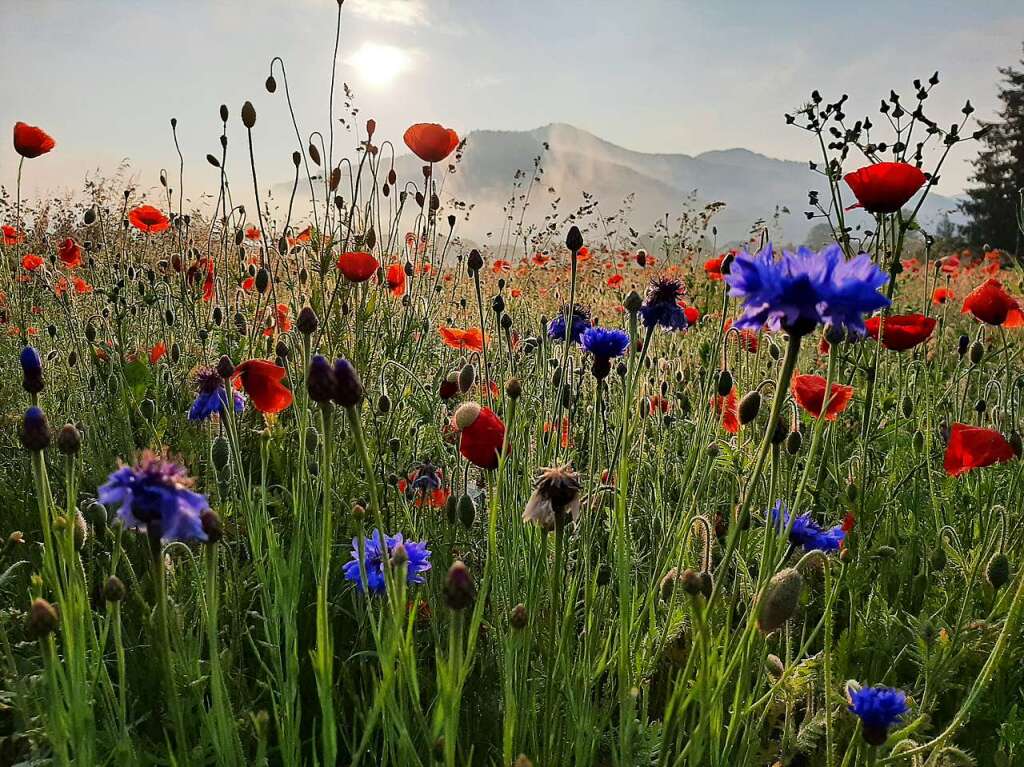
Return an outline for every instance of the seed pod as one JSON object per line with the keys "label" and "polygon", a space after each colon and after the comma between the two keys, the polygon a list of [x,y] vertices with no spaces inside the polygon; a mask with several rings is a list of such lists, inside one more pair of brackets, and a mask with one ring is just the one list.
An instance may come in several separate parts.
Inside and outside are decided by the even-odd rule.
{"label": "seed pod", "polygon": [[1010,580],[1010,567],[1008,558],[1004,553],[1000,552],[993,555],[986,565],[986,578],[993,589],[998,590],[1004,586]]}
{"label": "seed pod", "polygon": [[722,369],[719,374],[717,384],[717,392],[719,396],[726,397],[731,391],[733,387],[733,378],[728,369]]}
{"label": "seed pod", "polygon": [[458,515],[461,522],[467,529],[471,528],[475,519],[476,511],[475,505],[471,497],[467,494],[463,494],[458,501]]}
{"label": "seed pod", "polygon": [[472,606],[476,596],[476,588],[472,577],[468,569],[462,561],[456,560],[449,569],[443,591],[446,604],[450,609],[458,611]]}
{"label": "seed pod", "polygon": [[755,420],[759,412],[761,404],[761,395],[757,390],[753,390],[744,396],[740,401],[738,409],[739,420],[742,425],[749,424]]}
{"label": "seed pod", "polygon": [[483,257],[477,249],[472,249],[469,254],[467,260],[467,266],[471,275],[479,271],[483,265]]}
{"label": "seed pod", "polygon": [[254,127],[256,120],[256,113],[254,107],[250,101],[245,101],[241,110],[241,118],[244,126],[248,129]]}
{"label": "seed pod", "polygon": [[796,612],[799,602],[799,598],[804,585],[802,575],[794,568],[787,568],[774,575],[768,584],[758,607],[758,627],[765,634],[769,634],[782,627]]}

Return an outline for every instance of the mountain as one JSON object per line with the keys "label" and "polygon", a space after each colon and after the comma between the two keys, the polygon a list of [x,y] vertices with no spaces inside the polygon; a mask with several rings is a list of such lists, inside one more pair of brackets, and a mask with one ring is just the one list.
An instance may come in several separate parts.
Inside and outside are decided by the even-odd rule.
{"label": "mountain", "polygon": [[[741,148],[710,151],[695,155],[638,152],[620,147],[574,126],[556,123],[527,131],[476,130],[468,134],[464,154],[455,174],[445,174],[442,201],[452,198],[474,205],[466,221],[462,215],[456,231],[464,238],[487,243],[495,242],[507,215],[502,209],[512,196],[517,170],[526,174],[516,194],[522,194],[534,170],[534,158],[539,157],[543,173],[533,192],[524,223],[543,225],[543,217],[553,211],[549,203],[559,198],[558,216],[564,216],[590,200],[596,200],[604,217],[616,212],[628,195],[632,195],[625,222],[643,234],[668,215],[671,226],[691,195],[698,206],[718,201],[726,204],[714,217],[719,243],[744,241],[756,220],[770,220],[778,210],[789,209],[779,217],[782,231],[773,230],[772,237],[777,242],[803,243],[815,222],[806,218],[808,190],[817,189],[825,198],[821,175],[811,171],[806,163],[776,159]],[[956,199],[930,194],[918,217],[923,227],[931,228],[945,212],[957,222]],[[395,166],[399,179],[422,181],[420,160],[411,155],[398,156]],[[870,226],[871,220],[865,213],[850,213],[850,223]]]}

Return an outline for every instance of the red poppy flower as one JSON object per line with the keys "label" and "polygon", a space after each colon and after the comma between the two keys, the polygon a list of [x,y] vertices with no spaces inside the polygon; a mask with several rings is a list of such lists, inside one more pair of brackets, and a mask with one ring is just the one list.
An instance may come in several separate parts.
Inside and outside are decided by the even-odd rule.
{"label": "red poppy flower", "polygon": [[73,283],[76,294],[83,295],[93,292],[93,287],[81,277],[74,277]]}
{"label": "red poppy flower", "polygon": [[620,286],[624,280],[623,276],[620,274],[616,274],[607,279],[607,283],[608,287],[614,288]]}
{"label": "red poppy flower", "polygon": [[55,140],[41,129],[22,122],[16,122],[13,131],[13,141],[16,152],[24,158],[35,158],[52,150],[55,146]]}
{"label": "red poppy flower", "polygon": [[170,227],[170,220],[158,209],[150,205],[142,205],[131,210],[128,214],[128,220],[134,227],[143,232],[149,234],[156,234],[164,231]]}
{"label": "red poppy flower", "polygon": [[926,177],[920,169],[910,164],[898,162],[882,162],[867,166],[844,176],[845,180],[857,198],[859,206],[872,213],[893,213],[901,209],[926,182]]}
{"label": "red poppy flower", "polygon": [[82,253],[81,247],[71,238],[67,238],[62,242],[58,248],[58,257],[65,266],[72,269],[80,266],[82,259],[81,255]]}
{"label": "red poppy flower", "polygon": [[28,253],[23,256],[21,262],[21,266],[28,271],[34,271],[43,265],[43,260],[39,255]]}
{"label": "red poppy flower", "polygon": [[590,260],[592,257],[591,251],[586,246],[582,246],[579,250],[577,254],[577,262],[584,262]]}
{"label": "red poppy flower", "polygon": [[932,296],[932,303],[936,305],[941,305],[950,300],[954,300],[955,298],[953,291],[948,288],[942,287],[934,289]]}
{"label": "red poppy flower", "polygon": [[370,279],[376,272],[379,267],[379,263],[370,253],[359,251],[342,253],[338,258],[337,267],[348,280],[355,283],[361,283]]}
{"label": "red poppy flower", "polygon": [[260,229],[255,226],[249,226],[245,231],[244,235],[246,239],[253,240],[259,240],[261,237],[261,233]]}
{"label": "red poppy flower", "polygon": [[277,413],[285,409],[292,403],[293,397],[292,392],[281,383],[286,374],[286,369],[268,360],[254,359],[241,363],[235,370],[235,381],[239,382],[257,410],[262,413]]}
{"label": "red poppy flower", "polygon": [[712,401],[712,405],[717,413],[721,415],[721,423],[724,430],[731,434],[739,433],[740,425],[738,414],[738,403],[736,390],[734,386],[725,397],[716,394]]}
{"label": "red poppy flower", "polygon": [[402,264],[395,263],[389,266],[386,275],[386,282],[391,294],[397,297],[404,295],[406,288],[406,276],[404,268]]}
{"label": "red poppy flower", "polygon": [[547,264],[550,259],[550,257],[544,255],[538,252],[532,256],[531,261],[534,265],[543,266]]}
{"label": "red poppy flower", "polygon": [[955,276],[959,270],[960,264],[960,258],[954,254],[942,259],[940,269],[944,274]]}
{"label": "red poppy flower", "polygon": [[[820,416],[824,401],[826,380],[822,376],[810,375],[798,375],[793,378],[792,391],[795,400],[800,407],[816,417]],[[852,387],[843,384],[833,383],[827,408],[824,416],[826,420],[833,420],[848,407],[854,391]]]}
{"label": "red poppy flower", "polygon": [[206,275],[203,284],[203,300],[209,302],[213,300],[215,294],[214,273],[214,263],[212,258],[206,260]]}
{"label": "red poppy flower", "polygon": [[990,278],[974,290],[964,299],[962,313],[970,313],[977,319],[987,324],[1008,327],[1019,327],[1024,324],[1024,315],[1017,300],[1008,294],[998,280]]}
{"label": "red poppy flower", "polygon": [[455,131],[435,123],[418,123],[409,127],[404,134],[404,141],[411,151],[424,162],[431,163],[441,162],[455,150],[459,143],[459,137]]}
{"label": "red poppy flower", "polygon": [[944,459],[944,470],[951,476],[958,476],[970,470],[1008,461],[1015,457],[1013,449],[1001,433],[995,430],[956,423],[952,427],[949,441]]}
{"label": "red poppy flower", "polygon": [[3,244],[6,246],[11,246],[19,244],[24,241],[24,237],[15,227],[8,225],[2,225]]}
{"label": "red poppy flower", "polygon": [[255,277],[249,276],[242,282],[241,286],[244,291],[249,292],[254,288],[255,284]]}
{"label": "red poppy flower", "polygon": [[482,468],[489,469],[497,469],[500,453],[505,435],[505,426],[499,417],[489,408],[474,402],[465,402],[457,408],[453,417],[455,429],[459,432],[459,451],[470,462]]}
{"label": "red poppy flower", "polygon": [[274,316],[274,326],[265,328],[263,334],[268,337],[274,335],[275,329],[279,332],[289,332],[292,328],[292,323],[289,317],[289,307],[284,303],[277,304]]}
{"label": "red poppy flower", "polygon": [[513,298],[517,298],[521,297],[522,293],[522,291],[521,290],[517,288],[513,288],[510,293],[511,297]]}
{"label": "red poppy flower", "polygon": [[311,227],[308,226],[296,236],[294,238],[290,237],[287,240],[289,247],[295,247],[310,242],[311,238]]}
{"label": "red poppy flower", "polygon": [[671,409],[671,403],[669,400],[658,395],[655,395],[649,398],[649,412],[651,415],[655,415],[659,413],[663,414],[668,413]]}
{"label": "red poppy flower", "polygon": [[461,329],[440,325],[438,330],[444,344],[452,349],[479,352],[483,352],[483,333],[479,327]]}
{"label": "red poppy flower", "polygon": [[[882,345],[887,349],[895,351],[903,351],[911,348],[925,341],[931,336],[936,324],[936,319],[916,313],[904,315],[892,315],[885,318],[882,328]],[[877,341],[882,318],[876,316],[864,321],[868,334]]]}
{"label": "red poppy flower", "polygon": [[511,271],[512,265],[508,260],[498,259],[492,263],[492,272],[495,274],[506,273]]}
{"label": "red poppy flower", "polygon": [[704,270],[709,280],[716,281],[722,281],[723,279],[721,268],[724,259],[724,255],[707,260],[704,264]]}
{"label": "red poppy flower", "polygon": [[688,324],[692,325],[699,321],[701,315],[699,310],[695,307],[687,305],[686,303],[681,301],[679,305],[683,310]]}
{"label": "red poppy flower", "polygon": [[163,341],[159,341],[149,350],[149,360],[150,364],[156,364],[166,353],[166,346]]}

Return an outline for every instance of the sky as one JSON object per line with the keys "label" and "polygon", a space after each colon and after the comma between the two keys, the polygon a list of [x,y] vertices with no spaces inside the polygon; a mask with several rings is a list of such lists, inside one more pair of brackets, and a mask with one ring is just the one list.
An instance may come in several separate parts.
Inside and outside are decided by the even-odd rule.
{"label": "sky", "polygon": [[[944,125],[953,122],[968,97],[983,120],[995,115],[999,67],[1019,62],[1024,38],[1024,6],[1019,1],[865,0],[850,3],[659,0],[345,0],[342,13],[335,115],[344,117],[342,81],[353,87],[360,123],[375,117],[379,138],[400,142],[405,127],[414,122],[441,122],[463,134],[476,128],[526,130],[553,122],[567,122],[634,151],[694,153],[741,146],[774,157],[804,161],[815,158],[812,136],[785,124],[782,114],[803,104],[813,88],[829,99],[849,93],[848,114],[876,113],[878,100],[892,88],[911,97],[913,80],[939,70],[942,81],[929,102],[930,114]],[[229,161],[239,173],[247,147],[238,114],[243,101],[252,100],[258,115],[253,137],[261,186],[292,178],[291,153],[297,147],[277,67],[278,93],[271,95],[263,87],[274,55],[282,58],[302,134],[329,129],[328,105],[337,3],[331,0],[0,0],[0,70],[3,74],[0,126],[20,120],[43,127],[58,141],[56,151],[25,164],[24,195],[61,194],[81,188],[85,175],[110,175],[125,161],[130,182],[143,192],[156,193],[161,167],[176,181],[179,166],[168,121],[175,116],[185,165],[183,186],[189,199],[216,186],[218,172],[204,162],[207,152],[219,154],[219,105],[230,109]],[[941,194],[959,194],[968,182],[973,146],[958,147],[937,188]],[[0,184],[13,189],[17,156],[0,150]],[[351,150],[357,139],[338,123],[335,141],[340,150]]]}

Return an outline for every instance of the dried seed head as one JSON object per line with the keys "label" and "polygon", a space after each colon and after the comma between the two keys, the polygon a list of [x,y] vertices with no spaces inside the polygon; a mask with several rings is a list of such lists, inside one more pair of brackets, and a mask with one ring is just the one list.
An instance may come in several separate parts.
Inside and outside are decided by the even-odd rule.
{"label": "dried seed head", "polygon": [[559,467],[551,467],[543,469],[522,515],[523,522],[535,523],[545,530],[560,529],[570,521],[576,522],[580,509],[580,493],[581,487],[578,476],[569,465]]}
{"label": "dried seed head", "polygon": [[528,624],[528,613],[527,609],[523,603],[518,603],[513,609],[510,616],[510,623],[513,629],[517,630],[523,630]]}

